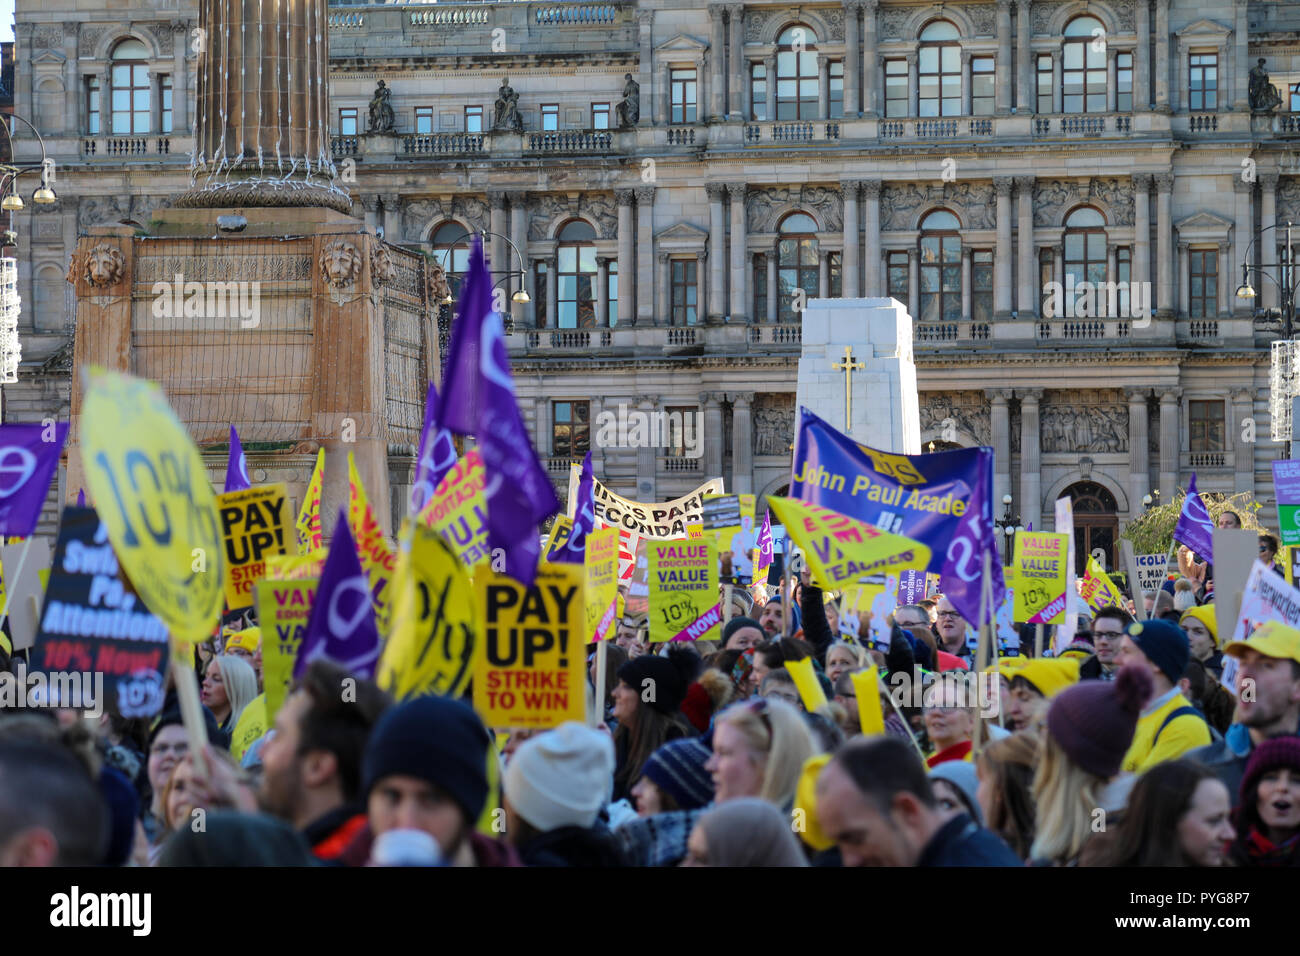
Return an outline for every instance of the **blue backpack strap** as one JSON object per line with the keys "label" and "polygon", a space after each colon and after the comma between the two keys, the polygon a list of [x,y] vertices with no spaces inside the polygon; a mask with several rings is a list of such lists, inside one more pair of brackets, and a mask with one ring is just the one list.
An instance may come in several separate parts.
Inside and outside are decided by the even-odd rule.
{"label": "blue backpack strap", "polygon": [[1186,705],[1176,709],[1168,714],[1156,732],[1152,742],[1152,747],[1154,748],[1162,732],[1171,722],[1180,717],[1188,715],[1193,715],[1198,717],[1209,726],[1203,714],[1195,707],[1190,705]]}

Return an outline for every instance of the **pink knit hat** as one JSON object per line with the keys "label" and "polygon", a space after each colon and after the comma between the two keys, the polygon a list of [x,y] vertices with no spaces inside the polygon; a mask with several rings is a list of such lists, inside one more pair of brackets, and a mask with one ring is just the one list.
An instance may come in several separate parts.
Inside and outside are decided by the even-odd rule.
{"label": "pink knit hat", "polygon": [[1155,689],[1149,672],[1139,666],[1127,666],[1120,670],[1115,681],[1086,680],[1063,690],[1052,701],[1046,719],[1048,731],[1073,762],[1089,773],[1107,780],[1119,773],[1125,755],[1131,745],[1141,711]]}

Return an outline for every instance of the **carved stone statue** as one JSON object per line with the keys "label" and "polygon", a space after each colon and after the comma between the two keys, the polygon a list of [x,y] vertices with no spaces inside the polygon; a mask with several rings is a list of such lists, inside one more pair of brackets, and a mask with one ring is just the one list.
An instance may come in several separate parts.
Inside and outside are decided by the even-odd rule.
{"label": "carved stone statue", "polygon": [[357,248],[353,243],[340,239],[329,242],[321,251],[319,264],[322,276],[326,285],[334,289],[343,289],[351,286],[360,278],[362,260]]}
{"label": "carved stone statue", "polygon": [[369,107],[369,126],[370,132],[379,133],[393,132],[395,120],[394,113],[391,103],[391,89],[386,86],[385,81],[380,79]]}
{"label": "carved stone statue", "polygon": [[508,78],[503,78],[495,104],[493,130],[511,131],[518,133],[523,133],[523,121],[518,109],[518,93],[508,84]]}
{"label": "carved stone statue", "polygon": [[451,291],[444,267],[432,259],[426,259],[426,277],[427,293],[430,304],[435,311],[440,308],[451,295]]}
{"label": "carved stone statue", "polygon": [[1265,58],[1258,58],[1257,66],[1251,69],[1249,74],[1248,95],[1250,108],[1254,112],[1274,112],[1281,104],[1281,97],[1276,88],[1270,82],[1268,73],[1265,69]]}
{"label": "carved stone statue", "polygon": [[[115,284],[123,278],[125,271],[125,258],[118,248],[101,243],[92,248],[84,257],[82,264],[81,278],[92,286],[101,288]],[[72,281],[75,265],[70,270],[69,281]]]}
{"label": "carved stone statue", "polygon": [[639,83],[634,80],[631,74],[627,73],[625,77],[625,85],[622,92],[623,99],[619,102],[616,108],[616,113],[619,129],[625,129],[635,127],[639,121],[640,115],[639,95],[640,91]]}

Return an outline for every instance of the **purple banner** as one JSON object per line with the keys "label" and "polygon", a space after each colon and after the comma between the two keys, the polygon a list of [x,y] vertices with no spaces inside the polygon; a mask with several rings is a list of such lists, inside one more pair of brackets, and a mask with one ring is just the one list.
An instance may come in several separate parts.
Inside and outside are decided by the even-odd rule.
{"label": "purple banner", "polygon": [[47,424],[9,424],[0,426],[0,534],[17,537],[28,537],[35,531],[53,474],[58,464],[69,426],[63,422],[51,422]]}
{"label": "purple banner", "polygon": [[381,648],[373,607],[370,581],[362,568],[348,524],[346,511],[340,508],[340,515],[324,566],[293,672],[294,679],[300,678],[313,659],[326,658],[334,661],[355,676],[369,678],[373,676]]}
{"label": "purple banner", "polygon": [[458,456],[450,430],[437,426],[438,394],[435,385],[431,382],[428,386],[424,419],[417,459],[417,468],[411,495],[411,514],[419,515],[430,500],[444,477],[455,466]]}
{"label": "purple banner", "polygon": [[250,489],[251,483],[248,472],[247,463],[237,431],[233,425],[230,428],[230,441],[224,491],[229,492]]}
{"label": "purple banner", "polygon": [[1175,539],[1209,562],[1213,561],[1213,525],[1205,505],[1196,489],[1196,475],[1193,471],[1190,479],[1186,496],[1174,532]]}

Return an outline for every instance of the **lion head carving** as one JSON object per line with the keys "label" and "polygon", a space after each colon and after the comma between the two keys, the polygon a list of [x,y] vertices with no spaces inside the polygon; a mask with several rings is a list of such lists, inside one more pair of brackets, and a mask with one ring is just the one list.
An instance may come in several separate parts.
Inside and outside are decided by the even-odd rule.
{"label": "lion head carving", "polygon": [[445,270],[441,265],[429,259],[426,263],[426,280],[428,297],[431,304],[439,307],[452,294]]}
{"label": "lion head carving", "polygon": [[372,282],[377,285],[392,282],[397,276],[397,267],[387,246],[377,240],[372,247],[371,256],[371,262]]}
{"label": "lion head carving", "polygon": [[116,284],[124,277],[126,264],[124,255],[117,247],[101,243],[91,248],[82,258],[81,278],[92,286],[101,288]]}
{"label": "lion head carving", "polygon": [[353,243],[337,238],[324,246],[320,255],[320,266],[322,277],[327,285],[336,289],[346,288],[354,284],[360,277],[362,261],[357,248]]}

